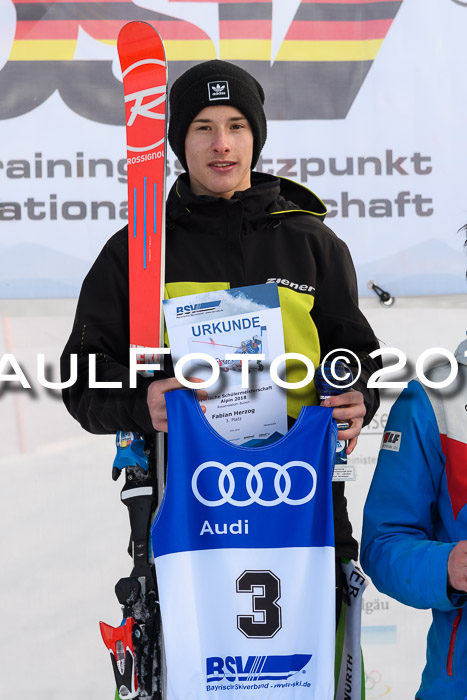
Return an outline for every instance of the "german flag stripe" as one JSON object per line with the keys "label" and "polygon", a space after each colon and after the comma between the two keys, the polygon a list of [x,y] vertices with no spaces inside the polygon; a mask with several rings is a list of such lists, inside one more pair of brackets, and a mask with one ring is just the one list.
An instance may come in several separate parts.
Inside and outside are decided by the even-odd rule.
{"label": "german flag stripe", "polygon": [[247,40],[252,39],[271,40],[272,23],[269,20],[265,21],[254,20],[247,22],[240,20],[236,21],[232,20],[227,22],[220,21],[219,25],[220,39],[228,39]]}
{"label": "german flag stripe", "polygon": [[[276,57],[276,62],[349,62],[373,61],[382,43],[383,38],[363,41],[284,41]],[[35,40],[15,40],[8,61],[66,61],[73,60],[77,39]],[[261,61],[270,62],[271,44],[270,40],[220,40],[220,55],[223,60],[260,62]],[[164,42],[169,60],[174,62],[211,60],[217,58],[214,43],[204,40],[168,40]],[[116,39],[100,38],[101,43],[116,46]]]}
{"label": "german flag stripe", "polygon": [[371,61],[375,58],[382,43],[383,39],[372,39],[361,41],[284,41],[276,57],[275,61],[322,62],[348,62]]}
{"label": "german flag stripe", "polygon": [[[348,112],[372,64],[372,61],[315,62],[312,66],[308,61],[288,63],[284,61],[271,63],[270,58],[266,61],[245,61],[239,60],[235,63],[249,72],[263,85],[268,85],[267,99],[265,104],[268,120],[314,120],[343,119]],[[194,61],[174,61],[169,63],[169,80],[171,84],[192,65]],[[320,95],[320,99],[316,99],[316,95]]]}
{"label": "german flag stripe", "polygon": [[[204,2],[212,2],[220,5],[229,4],[239,4],[237,0],[201,0]],[[271,4],[271,0],[250,0],[250,2],[255,4],[262,3],[267,4]],[[177,0],[180,2],[200,2],[200,0]],[[246,4],[249,0],[245,0],[247,1],[241,4]]]}
{"label": "german flag stripe", "polygon": [[102,19],[131,21],[136,20],[144,20],[150,22],[164,22],[168,20],[184,22],[181,20],[175,20],[165,15],[136,6],[129,2],[115,2],[87,2],[27,3],[21,4],[16,7],[18,21],[39,21],[43,19],[54,21],[74,19],[84,19],[97,20]]}
{"label": "german flag stripe", "polygon": [[[16,0],[17,22],[16,37],[9,60],[16,61],[34,61],[71,60],[75,51],[78,25],[96,39],[115,46],[117,34],[125,22],[137,19],[145,20],[156,26],[164,39],[169,59],[178,62],[207,60],[216,57],[214,46],[210,38],[196,25],[136,6],[127,0],[101,0],[97,2],[78,0],[62,0],[58,2],[41,2],[37,0]],[[318,2],[303,0],[275,60],[280,62],[293,61],[305,64],[309,62],[371,62],[375,57],[403,0],[322,0]],[[227,60],[254,62],[271,62],[272,5],[271,0],[259,0],[240,2],[227,0],[219,3],[220,57]]]}
{"label": "german flag stripe", "polygon": [[307,21],[361,21],[385,19],[393,19],[396,15],[401,2],[386,2],[371,2],[355,4],[343,3],[339,4],[335,3],[302,3],[298,9],[296,14],[294,20]]}
{"label": "german flag stripe", "polygon": [[203,40],[199,41],[183,40],[164,40],[164,44],[168,60],[173,63],[178,62],[184,62],[189,61],[193,63],[215,59],[217,58],[216,50],[214,44],[210,41]]}
{"label": "german flag stripe", "polygon": [[[384,39],[374,39],[361,41],[284,41],[276,58],[276,62],[347,62],[370,61],[374,59]],[[34,39],[20,40],[14,41],[9,61],[65,61],[73,59],[76,46],[76,38],[70,39],[40,40]],[[220,54],[222,59],[236,61],[270,61],[271,45],[270,40],[220,40]],[[174,40],[166,39],[165,44],[168,59],[175,62],[212,60],[217,57],[214,45],[208,40]],[[116,39],[102,36],[99,40],[111,46],[116,45]]]}
{"label": "german flag stripe", "polygon": [[237,3],[234,5],[227,4],[219,7],[219,19],[222,21],[228,21],[243,20],[248,21],[271,20],[272,16],[272,6],[271,2],[260,4],[253,2],[251,3]]}
{"label": "german flag stripe", "polygon": [[270,39],[264,40],[227,40],[220,40],[220,55],[223,60],[234,61],[244,60],[247,61],[266,61],[270,60],[271,52],[271,43]]}
{"label": "german flag stripe", "polygon": [[295,21],[291,26],[285,38],[287,40],[356,40],[379,39],[385,37],[391,25],[392,20],[370,20],[363,22],[311,22]]}
{"label": "german flag stripe", "polygon": [[[28,62],[32,63],[47,62],[72,61],[76,48],[76,40],[21,40],[15,41],[9,58],[10,62]],[[168,40],[164,42],[168,59],[173,62],[197,62],[217,58],[214,44],[205,40],[198,41],[184,40]],[[101,39],[102,43],[113,46],[117,44],[117,39]]]}
{"label": "german flag stripe", "polygon": [[356,4],[369,5],[367,4],[384,3],[389,4],[391,3],[400,6],[403,0],[319,0],[319,3],[316,2],[316,0],[302,0],[302,4],[343,4],[348,5]]}
{"label": "german flag stripe", "polygon": [[[52,3],[45,3],[44,0],[13,0],[14,5],[33,4],[49,5]],[[99,0],[99,4],[103,5],[104,4],[123,3],[130,4],[134,7],[137,7],[128,0]],[[76,4],[80,3],[85,4],[91,4],[88,0],[60,0],[60,4],[65,3],[71,3]],[[94,4],[98,3],[93,3]]]}
{"label": "german flag stripe", "polygon": [[[69,40],[76,39],[79,26],[95,39],[102,40],[115,40],[125,21],[121,20],[59,20],[53,21],[43,20],[39,22],[31,21],[21,21],[17,23],[16,32],[16,41],[21,40]],[[204,32],[194,25],[177,21],[166,21],[157,25],[164,40],[205,40],[206,36]]]}
{"label": "german flag stripe", "polygon": [[76,39],[72,40],[20,40],[14,42],[8,61],[28,61],[26,62],[50,61],[54,62],[59,61],[72,61],[76,48]]}
{"label": "german flag stripe", "polygon": [[[379,3],[394,4],[401,5],[402,0],[322,0],[318,3],[314,0],[302,0],[302,4],[329,4],[333,5],[342,4],[346,5],[359,4],[366,5]],[[25,4],[39,4],[46,5],[51,3],[44,3],[44,0],[13,0],[14,6]],[[201,0],[204,2],[212,2],[220,5],[231,4],[239,5],[238,0]],[[111,4],[115,3],[130,4],[134,7],[137,7],[128,1],[130,0],[99,0],[99,4]],[[89,4],[89,0],[60,0],[60,3]],[[240,3],[245,5],[250,4],[271,4],[271,0],[252,0],[252,3]],[[195,2],[199,3],[200,0],[178,0],[178,2]]]}

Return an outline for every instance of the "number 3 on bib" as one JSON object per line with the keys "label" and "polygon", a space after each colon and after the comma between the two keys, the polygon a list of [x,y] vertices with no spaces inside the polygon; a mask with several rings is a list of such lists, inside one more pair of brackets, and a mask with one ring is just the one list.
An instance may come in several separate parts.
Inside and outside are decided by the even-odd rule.
{"label": "number 3 on bib", "polygon": [[237,615],[237,627],[247,638],[263,639],[272,638],[282,627],[282,617],[281,607],[276,603],[280,599],[281,591],[280,580],[270,571],[253,571],[247,570],[237,579],[236,586],[237,593],[251,593],[253,615]]}

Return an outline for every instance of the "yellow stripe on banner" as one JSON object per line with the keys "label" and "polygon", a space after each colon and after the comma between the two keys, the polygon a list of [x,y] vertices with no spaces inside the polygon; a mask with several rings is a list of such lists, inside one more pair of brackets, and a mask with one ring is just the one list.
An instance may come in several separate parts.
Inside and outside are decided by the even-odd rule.
{"label": "yellow stripe on banner", "polygon": [[220,55],[223,60],[253,60],[270,61],[271,53],[271,40],[220,40]]}
{"label": "yellow stripe on banner", "polygon": [[[173,61],[178,61],[207,60],[216,59],[217,57],[214,45],[210,40],[164,40],[164,46],[166,51],[167,59]],[[110,45],[117,45],[116,40],[101,40],[101,42]]]}
{"label": "yellow stripe on banner", "polygon": [[[16,61],[34,61],[73,60],[76,46],[76,40],[16,40],[13,45],[9,60]],[[184,61],[209,60],[217,58],[214,44],[209,40],[168,40],[164,42],[168,60],[177,61]],[[98,42],[112,46],[116,46],[116,40],[110,39],[102,39]]]}
{"label": "yellow stripe on banner", "polygon": [[215,47],[211,40],[165,40],[164,44],[168,61],[201,61],[215,59],[217,58]]}
{"label": "yellow stripe on banner", "polygon": [[278,61],[351,61],[374,60],[384,39],[376,39],[374,40],[352,41],[284,41],[275,60]]}
{"label": "yellow stripe on banner", "polygon": [[49,61],[72,60],[75,52],[76,44],[76,40],[15,40],[8,60],[13,61]]}

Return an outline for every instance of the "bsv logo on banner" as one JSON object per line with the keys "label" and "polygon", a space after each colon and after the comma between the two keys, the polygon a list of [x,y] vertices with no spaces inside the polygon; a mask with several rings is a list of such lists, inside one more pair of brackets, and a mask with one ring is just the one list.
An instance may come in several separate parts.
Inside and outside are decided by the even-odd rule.
{"label": "bsv logo on banner", "polygon": [[[192,487],[193,493],[199,502],[210,507],[215,507],[227,504],[243,507],[253,504],[269,507],[283,503],[294,506],[300,506],[310,501],[315,495],[317,480],[316,470],[307,462],[295,460],[282,465],[272,462],[263,462],[255,466],[245,462],[235,462],[225,465],[216,461],[207,461],[198,466],[192,477]],[[199,486],[199,477],[209,469],[219,470],[217,485],[219,498],[202,496]],[[272,489],[266,489],[261,472],[272,468],[275,472]],[[245,490],[241,498],[233,498],[237,486],[239,491]],[[247,474],[245,480],[241,477],[240,470],[246,470]],[[277,497],[263,498],[263,492],[267,490],[267,495]],[[289,496],[294,485],[294,498]],[[303,487],[301,494],[296,492],[297,488]],[[303,469],[306,473],[301,474],[296,468]]]}

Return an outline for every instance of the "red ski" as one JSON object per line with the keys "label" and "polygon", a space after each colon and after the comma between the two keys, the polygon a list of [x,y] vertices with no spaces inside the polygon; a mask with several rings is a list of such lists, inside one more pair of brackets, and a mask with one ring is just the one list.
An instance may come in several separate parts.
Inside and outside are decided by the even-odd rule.
{"label": "red ski", "polygon": [[[167,71],[164,47],[158,32],[149,24],[142,22],[131,22],[122,28],[117,43],[122,71],[126,118],[128,191],[130,346],[142,348],[137,363],[154,363],[156,359],[152,352],[145,353],[143,348],[162,348],[164,344],[162,302],[164,295],[166,136],[166,95]],[[157,586],[149,549],[149,532],[152,516],[162,496],[164,473],[163,434],[158,434],[157,439],[145,447],[150,459],[126,467],[126,482],[120,496],[129,509],[134,566],[130,576],[119,581],[115,588],[123,613],[122,626],[115,628],[100,622],[102,637],[110,653],[117,687],[116,700],[136,697],[162,700],[162,641]],[[121,472],[114,468],[113,478]],[[144,439],[135,433],[138,440]]]}
{"label": "red ski", "polygon": [[131,22],[122,28],[117,42],[123,77],[126,120],[128,178],[130,324],[130,342],[132,346],[163,347],[163,318],[161,301],[164,295],[165,227],[166,112],[167,69],[164,47],[160,36],[152,26],[143,22]]}

